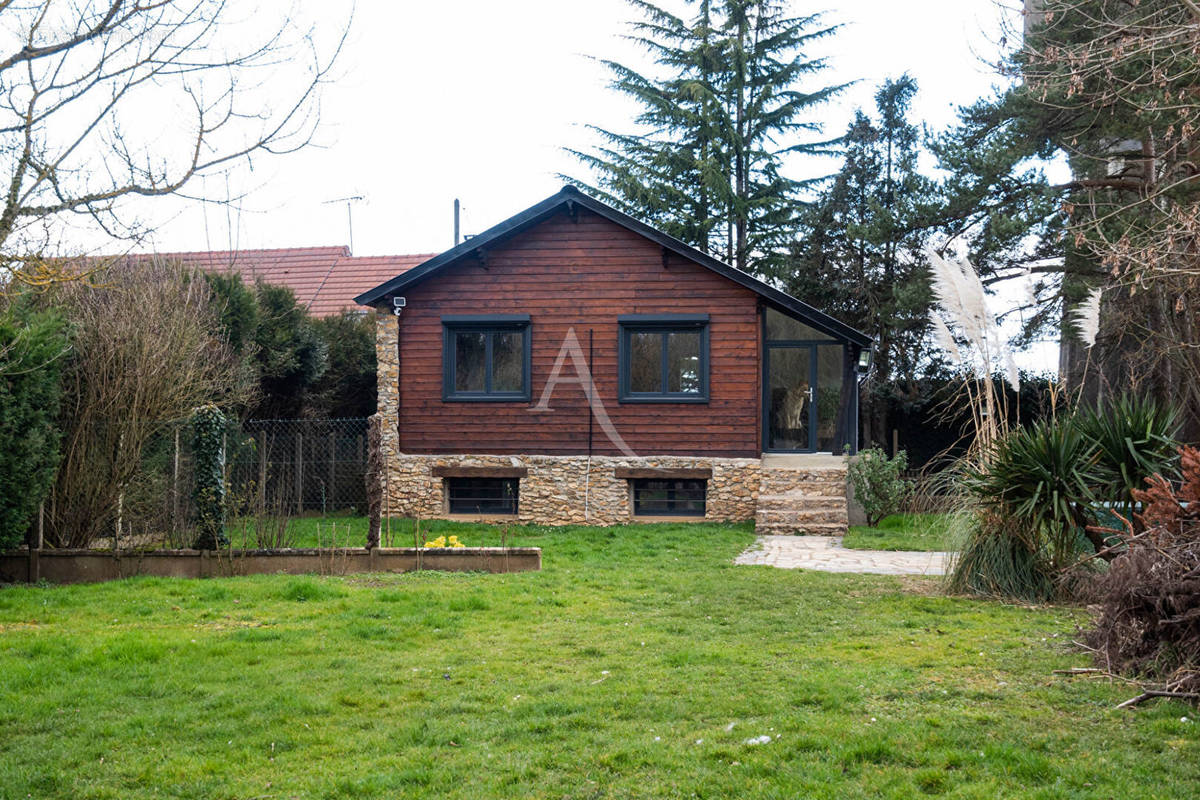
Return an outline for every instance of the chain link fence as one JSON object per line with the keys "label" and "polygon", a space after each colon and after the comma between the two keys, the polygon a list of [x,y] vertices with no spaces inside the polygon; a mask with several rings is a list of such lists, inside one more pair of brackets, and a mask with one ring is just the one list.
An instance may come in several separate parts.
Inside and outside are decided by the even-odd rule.
{"label": "chain link fence", "polygon": [[350,418],[327,420],[255,420],[244,423],[235,447],[227,447],[227,477],[232,498],[244,502],[252,500],[255,506],[279,508],[297,515],[312,511],[324,513],[350,510],[365,514],[366,502],[365,481],[367,434],[367,418]]}
{"label": "chain link fence", "polygon": [[[241,517],[265,517],[280,519],[311,514],[366,514],[367,418],[231,421],[224,435],[228,519],[232,522]],[[186,420],[163,423],[143,452],[136,476],[124,486],[114,519],[103,524],[107,530],[118,534],[124,544],[150,544],[165,542],[173,546],[189,546],[193,536],[191,431]],[[94,547],[112,543],[111,539],[92,542]]]}

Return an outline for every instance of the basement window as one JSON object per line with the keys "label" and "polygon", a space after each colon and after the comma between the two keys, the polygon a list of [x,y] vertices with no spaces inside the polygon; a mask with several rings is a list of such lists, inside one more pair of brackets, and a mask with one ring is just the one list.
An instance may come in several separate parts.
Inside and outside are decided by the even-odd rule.
{"label": "basement window", "polygon": [[450,477],[445,479],[449,514],[516,515],[518,506],[519,486],[519,478]]}
{"label": "basement window", "polygon": [[631,479],[633,501],[633,512],[635,516],[661,516],[704,517],[706,512],[706,501],[707,481],[702,479],[656,479]]}

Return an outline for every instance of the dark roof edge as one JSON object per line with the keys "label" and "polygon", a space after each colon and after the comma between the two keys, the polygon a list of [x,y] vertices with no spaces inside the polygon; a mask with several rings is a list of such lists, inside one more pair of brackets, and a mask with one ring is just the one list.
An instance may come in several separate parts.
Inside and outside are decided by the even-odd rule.
{"label": "dark roof edge", "polygon": [[833,336],[866,347],[872,345],[871,337],[764,282],[585,194],[575,187],[567,184],[557,193],[451,249],[354,298],[355,303],[374,306],[386,297],[417,283],[441,268],[495,241],[515,234],[543,220],[565,204],[574,203],[646,237],[668,250],[697,263],[753,291],[780,310],[796,315]]}

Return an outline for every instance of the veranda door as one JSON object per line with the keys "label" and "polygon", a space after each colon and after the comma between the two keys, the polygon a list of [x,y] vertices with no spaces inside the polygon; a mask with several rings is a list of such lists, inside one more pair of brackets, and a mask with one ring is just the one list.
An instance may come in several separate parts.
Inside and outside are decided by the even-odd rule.
{"label": "veranda door", "polygon": [[765,347],[766,365],[764,372],[764,445],[768,452],[814,452],[817,446],[816,437],[817,424],[816,407],[816,350],[815,345],[769,344]]}

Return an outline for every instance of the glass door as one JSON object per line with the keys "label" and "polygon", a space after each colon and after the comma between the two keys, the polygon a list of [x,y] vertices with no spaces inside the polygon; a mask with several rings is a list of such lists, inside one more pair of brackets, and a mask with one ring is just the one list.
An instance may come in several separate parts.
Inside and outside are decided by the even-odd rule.
{"label": "glass door", "polygon": [[766,358],[764,403],[765,409],[764,439],[765,449],[769,451],[800,452],[811,452],[815,450],[816,414],[814,368],[815,354],[814,345],[784,345],[768,344],[765,348]]}

